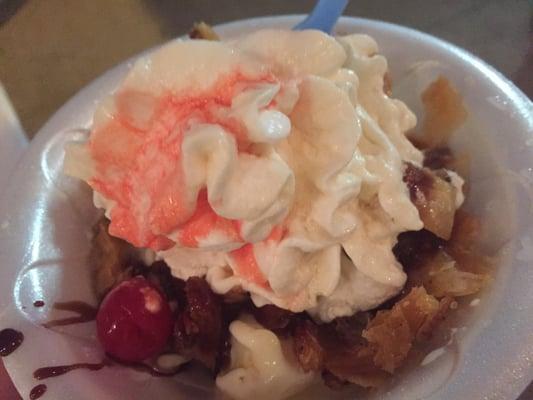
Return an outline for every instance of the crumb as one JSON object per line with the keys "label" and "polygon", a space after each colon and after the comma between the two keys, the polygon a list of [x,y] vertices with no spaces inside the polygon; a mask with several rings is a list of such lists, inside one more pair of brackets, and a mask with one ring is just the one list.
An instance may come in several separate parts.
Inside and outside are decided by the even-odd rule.
{"label": "crumb", "polygon": [[480,303],[480,299],[478,298],[473,299],[470,303],[470,306],[473,307],[475,307],[479,305]]}

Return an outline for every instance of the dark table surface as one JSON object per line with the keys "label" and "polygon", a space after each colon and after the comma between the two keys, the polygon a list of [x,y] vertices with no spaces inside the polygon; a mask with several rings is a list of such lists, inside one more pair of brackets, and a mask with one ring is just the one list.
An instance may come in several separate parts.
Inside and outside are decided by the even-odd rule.
{"label": "dark table surface", "polygon": [[[313,6],[313,0],[106,0],[0,0],[0,79],[12,100],[29,137],[33,137],[46,120],[70,97],[96,77],[120,61],[140,51],[185,33],[194,22],[200,20],[215,24],[238,19],[268,15],[305,13]],[[494,66],[510,79],[531,98],[533,97],[533,0],[352,0],[345,14],[383,20],[409,26],[445,39],[470,51]],[[0,400],[20,399],[0,362]],[[533,400],[533,385],[519,399]]]}

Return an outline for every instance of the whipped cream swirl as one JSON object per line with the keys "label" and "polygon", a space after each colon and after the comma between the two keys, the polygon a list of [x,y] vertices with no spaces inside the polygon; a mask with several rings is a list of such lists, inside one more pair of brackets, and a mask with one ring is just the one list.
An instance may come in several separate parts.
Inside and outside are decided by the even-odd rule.
{"label": "whipped cream swirl", "polygon": [[407,277],[391,251],[400,232],[421,229],[423,225],[402,179],[405,161],[420,165],[423,156],[406,138],[404,133],[416,125],[416,117],[403,103],[384,94],[383,84],[388,65],[373,39],[363,34],[335,38],[317,31],[262,30],[227,42],[175,41],[137,61],[118,90],[98,107],[89,141],[68,151],[82,161],[68,169],[70,173],[86,180],[95,191],[95,203],[104,208],[111,221],[110,232],[139,247],[153,249],[177,277],[205,276],[214,291],[223,294],[236,287],[249,291],[256,306],[271,303],[294,312],[307,311],[321,322],[375,307],[400,291]]}

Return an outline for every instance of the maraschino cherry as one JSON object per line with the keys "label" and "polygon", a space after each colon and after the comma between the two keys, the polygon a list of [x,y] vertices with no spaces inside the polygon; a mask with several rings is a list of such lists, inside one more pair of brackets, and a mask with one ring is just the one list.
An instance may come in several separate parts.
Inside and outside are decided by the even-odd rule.
{"label": "maraschino cherry", "polygon": [[164,348],[171,334],[173,325],[172,313],[167,302],[161,292],[144,278],[139,276],[122,282],[108,293],[101,304],[96,318],[98,338],[107,353],[121,360],[135,362],[144,360],[161,352]]}

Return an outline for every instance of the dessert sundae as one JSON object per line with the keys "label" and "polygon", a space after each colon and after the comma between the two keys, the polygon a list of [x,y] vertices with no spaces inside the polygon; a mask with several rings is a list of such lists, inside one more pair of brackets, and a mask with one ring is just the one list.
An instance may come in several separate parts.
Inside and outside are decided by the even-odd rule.
{"label": "dessert sundae", "polygon": [[351,384],[376,387],[402,365],[414,345],[428,339],[461,297],[477,292],[487,283],[486,259],[477,253],[475,242],[479,221],[459,210],[464,201],[463,180],[446,140],[467,116],[457,91],[442,77],[423,93],[427,112],[422,125],[403,102],[392,97],[387,62],[370,36],[359,34],[335,37],[316,31],[261,30],[232,40],[176,40],[137,60],[119,87],[99,104],[87,141],[67,146],[64,172],[87,182],[93,190],[94,204],[105,214],[95,228],[92,257],[95,289],[102,300],[97,317],[98,337],[109,356],[127,362],[158,362],[171,359],[178,365],[198,364],[214,373],[217,388],[231,398],[284,399],[321,380],[334,390]]}

